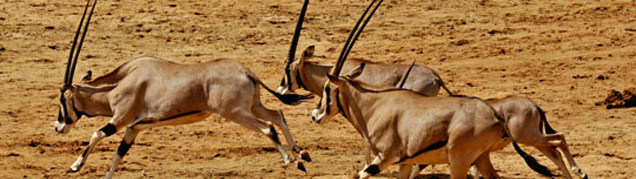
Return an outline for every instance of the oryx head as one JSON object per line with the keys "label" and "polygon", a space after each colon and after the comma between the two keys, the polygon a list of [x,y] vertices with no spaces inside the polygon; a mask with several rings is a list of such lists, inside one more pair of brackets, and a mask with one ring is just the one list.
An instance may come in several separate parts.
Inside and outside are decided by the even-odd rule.
{"label": "oryx head", "polygon": [[320,123],[323,119],[327,120],[335,115],[340,112],[344,112],[343,99],[340,95],[340,88],[343,87],[344,83],[352,80],[361,74],[364,68],[365,63],[361,63],[359,67],[352,69],[347,75],[343,76],[336,76],[329,74],[327,76],[328,78],[323,89],[322,96],[318,105],[312,112],[312,122]]}
{"label": "oryx head", "polygon": [[309,57],[313,55],[314,46],[309,46],[305,51],[302,58],[294,63],[295,55],[296,50],[304,18],[309,0],[305,0],[297,23],[288,54],[287,58],[285,61],[286,65],[285,66],[285,73],[278,88],[277,92],[280,94],[285,94],[288,92],[292,92],[296,89],[300,88],[300,85],[297,83],[299,78],[298,74],[300,65],[303,65],[305,53],[308,53]]}
{"label": "oryx head", "polygon": [[[73,125],[85,114],[77,109],[76,104],[77,103],[76,96],[74,96],[76,89],[73,87],[72,83],[74,72],[76,65],[90,21],[97,1],[94,2],[91,11],[89,15],[80,40],[76,50],[78,39],[90,1],[87,2],[81,21],[76,33],[70,53],[65,74],[64,83],[60,91],[60,107],[58,113],[58,118],[55,124],[55,128],[56,132],[64,134],[69,132]],[[91,73],[89,70],[89,74],[83,80],[90,80]]]}
{"label": "oryx head", "polygon": [[288,92],[293,92],[300,88],[304,88],[300,75],[301,70],[302,70],[306,60],[312,57],[315,49],[315,45],[311,45],[304,50],[300,59],[292,62],[288,65],[286,65],[285,69],[285,73],[278,88],[278,94],[285,94]]}
{"label": "oryx head", "polygon": [[312,121],[318,123],[322,121],[323,119],[331,117],[339,112],[344,112],[342,95],[340,95],[340,91],[345,81],[348,81],[360,75],[364,67],[364,62],[359,67],[354,69],[344,76],[340,76],[343,65],[349,53],[355,42],[377,9],[381,4],[383,0],[380,0],[361,26],[360,25],[365,16],[377,0],[371,1],[371,3],[357,22],[350,34],[337,61],[330,74],[327,75],[328,79],[325,83],[323,90],[321,99],[317,107],[312,112]]}

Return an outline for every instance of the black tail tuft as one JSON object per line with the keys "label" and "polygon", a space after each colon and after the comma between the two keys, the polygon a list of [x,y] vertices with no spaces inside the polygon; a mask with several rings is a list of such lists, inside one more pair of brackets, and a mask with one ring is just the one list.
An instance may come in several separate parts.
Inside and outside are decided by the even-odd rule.
{"label": "black tail tuft", "polygon": [[546,167],[538,163],[536,159],[528,154],[522,150],[521,149],[516,142],[513,142],[513,146],[516,151],[524,160],[529,167],[536,172],[545,176],[552,177],[557,175],[552,174],[550,170]]}
{"label": "black tail tuft", "polygon": [[311,94],[307,95],[289,94],[280,94],[273,92],[272,92],[279,100],[285,104],[290,105],[297,105],[301,102],[308,99],[312,99],[313,97],[313,95]]}
{"label": "black tail tuft", "polygon": [[251,73],[248,73],[247,76],[253,83],[258,84],[259,84],[265,88],[268,92],[272,94],[285,104],[290,105],[296,105],[300,104],[303,100],[312,99],[314,95],[310,94],[308,95],[288,94],[280,94],[274,91],[265,85],[264,83],[254,76],[251,75]]}
{"label": "black tail tuft", "polygon": [[554,130],[549,124],[545,116],[545,114],[543,110],[539,107],[537,105],[537,109],[540,114],[541,120],[542,120],[545,127],[545,133],[548,134],[554,134],[558,132]]}

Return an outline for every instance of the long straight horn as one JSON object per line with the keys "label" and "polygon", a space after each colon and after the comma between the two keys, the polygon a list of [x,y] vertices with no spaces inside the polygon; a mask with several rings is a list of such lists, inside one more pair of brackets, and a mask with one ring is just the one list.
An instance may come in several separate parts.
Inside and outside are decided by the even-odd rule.
{"label": "long straight horn", "polygon": [[298,42],[304,19],[304,18],[309,1],[310,0],[305,0],[302,8],[299,17],[294,34],[290,47],[286,61],[288,65],[289,64],[295,59],[295,54],[297,47]]}
{"label": "long straight horn", "polygon": [[[371,2],[371,3],[366,9],[365,11],[357,22],[349,36],[335,66],[334,67],[332,71],[332,75],[337,76],[339,75],[347,55],[351,48],[366,25],[379,6],[380,6],[383,0],[380,0],[376,7],[374,9],[364,22],[361,27],[360,26],[360,22],[361,23],[368,12],[375,3],[378,0],[375,0]],[[359,26],[361,30],[357,30]]]}
{"label": "long straight horn", "polygon": [[91,17],[92,19],[93,12],[96,6],[97,0],[95,0],[92,7],[85,26],[83,32],[82,37],[79,43],[78,48],[73,61],[73,64],[70,70],[70,74],[68,82],[69,85],[72,84],[72,81],[74,73],[79,56],[84,40],[87,33],[88,28],[90,23]]}
{"label": "long straight horn", "polygon": [[87,1],[86,7],[85,8],[79,25],[76,32],[73,42],[71,50],[69,56],[65,73],[64,81],[65,85],[70,85],[69,80],[69,72],[71,65],[75,48],[76,48],[77,40],[79,36],[81,28],[83,24],[86,13],[89,6],[90,1]]}
{"label": "long straight horn", "polygon": [[350,52],[361,33],[368,23],[372,17],[383,1],[384,0],[380,0],[376,6],[367,18],[358,31],[353,39],[351,43],[347,49],[346,53],[345,53],[342,58],[343,58],[342,64],[346,60]]}

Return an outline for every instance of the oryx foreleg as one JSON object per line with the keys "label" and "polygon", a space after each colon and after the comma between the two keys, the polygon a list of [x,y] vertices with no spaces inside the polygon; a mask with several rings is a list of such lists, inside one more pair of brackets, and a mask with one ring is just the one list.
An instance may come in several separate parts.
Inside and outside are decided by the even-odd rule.
{"label": "oryx foreleg", "polygon": [[385,169],[396,162],[398,162],[400,159],[396,157],[390,157],[384,156],[384,154],[379,152],[371,164],[367,166],[357,174],[354,178],[366,179],[381,172],[381,171]]}
{"label": "oryx foreleg", "polygon": [[[489,153],[483,153],[474,163],[474,165],[481,174],[485,179],[494,178],[499,178],[490,160],[490,156]],[[479,178],[479,176],[474,176],[474,174],[471,170],[471,175],[473,175],[473,178]]]}
{"label": "oryx foreleg", "polygon": [[110,169],[105,178],[107,178],[107,179],[111,178],[117,167],[120,161],[125,155],[133,144],[134,140],[138,134],[140,130],[130,127],[126,129],[126,132],[117,150],[113,156],[111,165]]}
{"label": "oryx foreleg", "polygon": [[72,165],[69,170],[69,172],[76,172],[80,170],[82,168],[86,161],[88,157],[94,148],[97,143],[98,143],[104,138],[114,134],[118,131],[117,130],[116,126],[111,123],[108,123],[107,125],[98,130],[94,132],[90,141],[87,147],[84,151]]}

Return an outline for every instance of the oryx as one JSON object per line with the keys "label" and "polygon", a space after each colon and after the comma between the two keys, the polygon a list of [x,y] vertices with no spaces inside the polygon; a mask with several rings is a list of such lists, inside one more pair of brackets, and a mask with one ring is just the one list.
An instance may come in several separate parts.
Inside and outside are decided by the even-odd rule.
{"label": "oryx", "polygon": [[[292,58],[287,58],[283,77],[278,88],[278,93],[285,94],[292,92],[300,88],[307,90],[318,96],[322,95],[322,87],[326,80],[326,75],[333,66],[320,64],[313,62],[307,60],[314,56],[315,46],[311,45],[304,50],[299,61]],[[343,70],[348,71],[358,66],[362,63],[366,63],[365,71],[357,79],[368,84],[379,86],[396,86],[406,76],[402,73],[410,66],[403,64],[391,64],[375,63],[363,60],[354,59],[350,59],[343,65]],[[415,65],[411,73],[413,77],[409,80],[405,81],[404,88],[412,90],[426,96],[437,96],[441,86],[450,96],[453,93],[448,89],[439,75],[434,70],[422,65]],[[343,49],[342,54],[348,54],[350,49]],[[295,52],[290,48],[290,56]],[[298,23],[301,24],[303,19],[299,19]],[[292,46],[293,50],[297,47]],[[298,43],[292,43],[293,46]]]}
{"label": "oryx", "polygon": [[[73,125],[82,117],[105,116],[112,117],[108,124],[94,132],[87,148],[72,165],[68,171],[75,172],[79,171],[96,144],[104,138],[122,130],[126,131],[122,141],[113,157],[112,163],[106,178],[112,177],[119,161],[128,151],[137,135],[141,130],[159,126],[185,124],[200,121],[214,113],[256,132],[264,134],[276,145],[286,164],[294,161],[299,169],[304,170],[303,163],[287,153],[284,146],[280,142],[276,131],[271,123],[277,125],[283,132],[293,152],[301,155],[303,159],[310,161],[308,153],[297,147],[289,131],[282,112],[265,108],[260,100],[260,85],[286,104],[295,104],[306,97],[295,95],[280,95],[269,88],[249,70],[235,61],[222,59],[196,64],[180,64],[153,57],[139,57],[124,64],[106,75],[93,79],[89,75],[81,82],[77,84],[72,83],[75,68],[79,55],[96,3],[94,2],[80,41],[75,53],[76,44],[90,1],[85,7],[81,22],[74,39],[66,70],[64,84],[61,89],[59,115],[55,125],[55,130],[60,133],[68,133]],[[302,8],[306,10],[306,2]]]}
{"label": "oryx", "polygon": [[[587,175],[580,169],[574,160],[568,148],[564,135],[555,131],[549,124],[542,109],[537,104],[527,97],[513,96],[509,96],[502,98],[494,98],[486,99],[486,102],[492,106],[504,119],[505,123],[514,139],[518,143],[535,147],[557,165],[564,174],[566,178],[572,178],[562,158],[560,153],[555,147],[559,147],[570,165],[570,170],[582,178],[586,179]],[[539,173],[546,176],[554,176],[547,168],[537,163],[533,169]],[[409,178],[415,178],[417,175],[426,165],[414,165],[413,172]],[[404,79],[409,78],[409,71],[407,71]],[[474,177],[478,177],[477,174],[473,173]],[[472,173],[474,168],[470,168]]]}
{"label": "oryx", "polygon": [[[568,148],[564,135],[555,131],[549,124],[542,109],[534,102],[528,98],[517,96],[508,96],[500,99],[487,99],[486,102],[490,104],[504,119],[512,137],[519,143],[535,147],[558,166],[567,178],[571,178],[570,174],[567,169],[559,151],[556,148],[560,149],[570,165],[570,170],[582,178],[587,178],[587,176],[578,166],[574,160]],[[550,175],[549,170],[546,174]]]}
{"label": "oryx", "polygon": [[[564,135],[555,131],[549,124],[542,109],[534,102],[527,97],[513,96],[508,96],[503,98],[496,98],[486,99],[486,102],[492,106],[503,118],[509,130],[512,137],[517,143],[532,146],[536,148],[558,166],[566,178],[572,178],[557,148],[561,149],[570,166],[570,170],[580,177],[586,179],[587,175],[580,169],[574,160],[568,148]],[[538,166],[538,173],[548,176],[554,176],[546,167]],[[424,166],[414,166],[414,172],[410,178],[414,178]]]}
{"label": "oryx", "polygon": [[[505,128],[503,118],[489,105],[481,99],[474,97],[427,97],[409,90],[383,87],[375,87],[353,79],[362,73],[363,65],[346,76],[338,76],[343,68],[344,61],[347,55],[342,53],[324,85],[322,99],[312,114],[312,120],[317,123],[331,117],[340,112],[354,127],[361,136],[367,147],[377,155],[372,163],[359,172],[359,177],[366,178],[378,173],[390,165],[400,165],[400,176],[404,178],[409,176],[412,164],[429,164],[450,163],[451,169],[451,178],[465,178],[471,163],[475,163],[479,171],[487,177],[498,177],[489,159],[489,152],[497,150],[510,143],[509,134]],[[373,0],[358,22],[346,43],[343,52],[351,49],[357,37],[383,1],[379,1],[358,32],[355,32],[368,11],[378,0]],[[524,157],[529,157],[522,150],[516,150]],[[349,41],[354,33],[356,37]]]}

